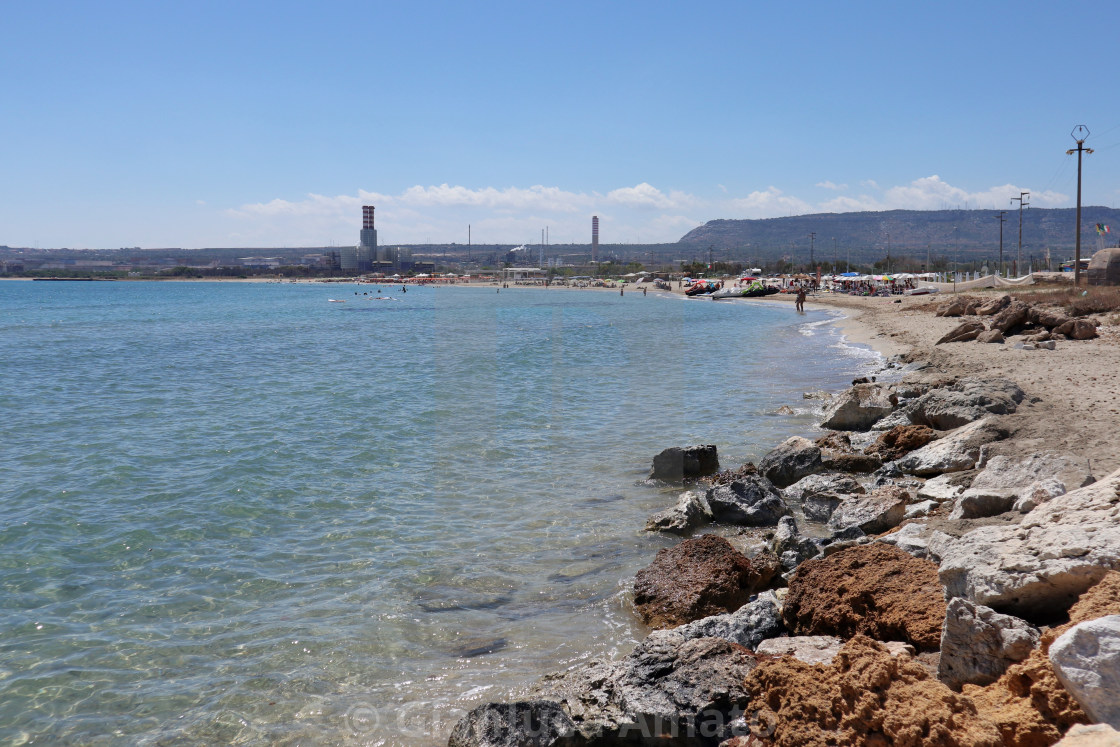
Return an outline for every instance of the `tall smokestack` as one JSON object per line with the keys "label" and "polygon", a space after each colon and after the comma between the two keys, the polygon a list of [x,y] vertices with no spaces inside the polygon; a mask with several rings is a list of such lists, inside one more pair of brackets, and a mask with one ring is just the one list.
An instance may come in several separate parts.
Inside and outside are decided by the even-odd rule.
{"label": "tall smokestack", "polygon": [[598,216],[592,216],[592,262],[598,262],[599,231],[599,220]]}

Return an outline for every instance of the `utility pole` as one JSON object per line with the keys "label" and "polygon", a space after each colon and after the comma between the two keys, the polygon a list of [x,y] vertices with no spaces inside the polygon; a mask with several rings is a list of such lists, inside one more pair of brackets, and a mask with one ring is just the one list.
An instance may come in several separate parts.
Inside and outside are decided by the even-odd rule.
{"label": "utility pole", "polygon": [[1013,272],[1017,278],[1021,261],[1022,237],[1022,212],[1024,207],[1029,207],[1029,203],[1024,203],[1024,198],[1029,198],[1029,191],[1020,192],[1020,196],[1016,198],[1010,198],[1011,202],[1019,201],[1019,233],[1018,246],[1015,265],[1014,264]]}
{"label": "utility pole", "polygon": [[891,246],[890,241],[890,235],[888,231],[887,236],[887,247],[886,266],[886,270],[885,274],[888,275],[890,274],[890,250]]}
{"label": "utility pole", "polygon": [[812,272],[814,268],[814,254],[815,232],[811,232],[809,235],[811,240],[810,259],[810,272]]}
{"label": "utility pole", "polygon": [[1078,156],[1078,173],[1076,219],[1076,241],[1074,275],[1075,287],[1079,286],[1080,276],[1081,242],[1082,178],[1082,152],[1093,153],[1092,149],[1083,147],[1083,143],[1090,133],[1084,125],[1079,125],[1070,133],[1077,144],[1077,148],[1065,151],[1067,155],[1077,152]]}
{"label": "utility pole", "polygon": [[1003,277],[1003,225],[1006,220],[1005,216],[1007,211],[1001,210],[997,216],[996,216],[1000,222],[1000,234],[999,255],[999,259],[997,267],[997,276]]}

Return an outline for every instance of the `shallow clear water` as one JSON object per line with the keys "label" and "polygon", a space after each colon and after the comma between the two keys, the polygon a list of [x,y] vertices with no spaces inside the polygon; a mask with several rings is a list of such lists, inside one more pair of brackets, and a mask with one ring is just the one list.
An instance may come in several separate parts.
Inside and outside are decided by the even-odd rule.
{"label": "shallow clear water", "polygon": [[[309,284],[0,282],[0,740],[20,744],[441,744],[463,708],[516,693],[540,675],[588,657],[621,655],[642,631],[629,606],[628,581],[668,541],[641,532],[646,515],[674,501],[676,493],[642,483],[654,453],[673,444],[716,443],[725,467],[758,457],[781,439],[813,428],[803,391],[838,388],[875,361],[869,353],[844,346],[821,314],[796,315],[789,306],[584,291],[479,288],[385,289],[396,301],[374,300],[368,286]],[[774,414],[784,404],[799,414]]]}

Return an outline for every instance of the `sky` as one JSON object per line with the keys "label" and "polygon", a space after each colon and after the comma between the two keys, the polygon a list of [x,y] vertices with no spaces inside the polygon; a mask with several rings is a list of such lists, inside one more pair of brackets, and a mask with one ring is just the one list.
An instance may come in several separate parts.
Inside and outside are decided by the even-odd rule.
{"label": "sky", "polygon": [[863,210],[968,208],[1013,209],[1009,198],[1027,190],[1034,208],[1075,205],[1077,165],[1071,129],[1088,126],[1082,196],[1086,205],[1120,206],[1120,62],[1116,50],[1120,2],[1091,0],[1071,6],[1052,2],[642,2],[285,2],[76,2],[0,0],[0,244],[46,248],[338,246],[357,243],[363,204],[375,204],[380,244],[471,242],[534,244],[547,227],[549,243],[589,243],[591,215],[599,215],[603,243],[668,243],[707,221]]}

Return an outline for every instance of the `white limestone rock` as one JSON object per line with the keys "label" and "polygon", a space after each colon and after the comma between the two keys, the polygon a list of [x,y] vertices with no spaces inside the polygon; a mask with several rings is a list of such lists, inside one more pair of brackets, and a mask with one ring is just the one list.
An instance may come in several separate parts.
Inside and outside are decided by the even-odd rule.
{"label": "white limestone rock", "polygon": [[959,598],[954,598],[947,604],[947,612],[942,631],[938,678],[949,687],[958,690],[965,684],[986,685],[998,679],[1011,664],[1022,661],[1039,645],[1040,631],[1020,618],[995,612],[990,608]]}
{"label": "white limestone rock", "polygon": [[1049,658],[1055,673],[1063,685],[1074,697],[1093,721],[1107,724],[1114,728],[1120,728],[1120,615],[1111,615],[1079,623],[1054,641],[1049,650]]}

